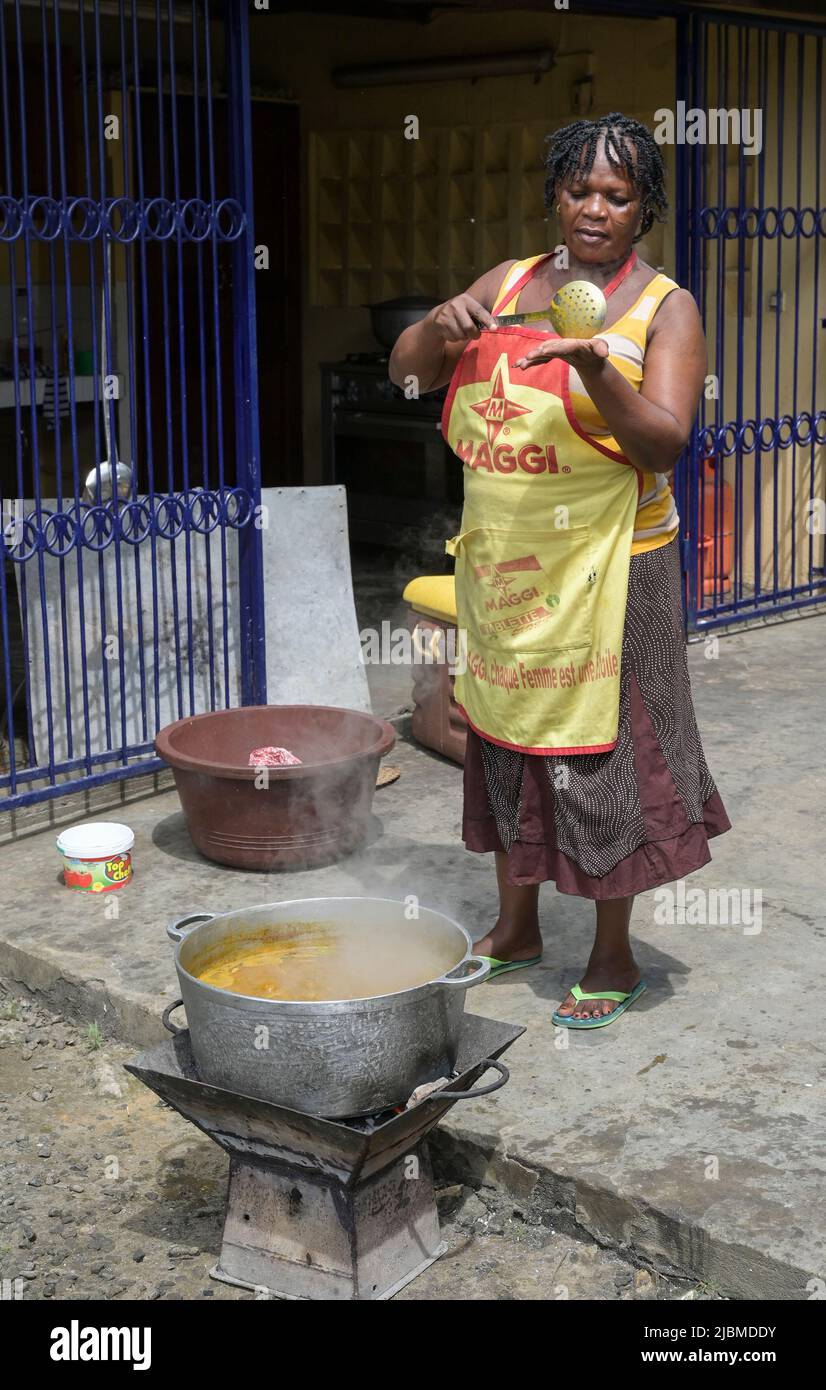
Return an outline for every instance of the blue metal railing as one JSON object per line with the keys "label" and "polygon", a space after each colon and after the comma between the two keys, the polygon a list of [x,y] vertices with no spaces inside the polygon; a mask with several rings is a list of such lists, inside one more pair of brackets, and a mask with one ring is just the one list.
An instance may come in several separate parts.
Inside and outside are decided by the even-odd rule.
{"label": "blue metal railing", "polygon": [[0,6],[0,498],[0,806],[9,808],[162,766],[153,755],[153,735],[169,720],[216,706],[266,701],[261,533],[255,524],[260,488],[254,302],[249,64],[246,3],[156,0],[153,15],[135,0],[102,10],[98,0],[42,0],[39,9],[11,0]]}
{"label": "blue metal railing", "polygon": [[702,143],[678,148],[678,274],[696,296],[706,328],[713,389],[702,403],[698,425],[681,466],[679,479],[689,627],[707,629],[804,608],[826,600],[823,526],[809,521],[811,508],[824,503],[824,446],[826,442],[826,384],[821,343],[824,309],[820,302],[820,265],[826,233],[824,192],[823,26],[704,12],[681,16],[678,22],[679,97],[698,110],[758,110],[763,120],[760,153],[748,154],[743,142],[736,146]]}

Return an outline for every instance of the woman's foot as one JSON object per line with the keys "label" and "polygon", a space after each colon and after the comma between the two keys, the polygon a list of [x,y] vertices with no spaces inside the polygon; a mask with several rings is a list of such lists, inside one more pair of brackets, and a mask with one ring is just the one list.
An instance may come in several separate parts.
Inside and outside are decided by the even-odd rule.
{"label": "woman's foot", "polygon": [[[592,958],[579,984],[582,992],[597,994],[600,989],[630,994],[641,978],[640,971],[630,953],[621,956]],[[610,1014],[618,1005],[618,1001],[605,998],[578,1001],[569,993],[557,1011],[560,1016],[581,1019],[604,1017]]]}
{"label": "woman's foot", "polygon": [[474,954],[488,956],[502,961],[513,962],[529,960],[541,955],[543,946],[538,924],[538,920],[531,924],[504,919],[500,916],[491,932],[485,935],[481,940],[474,942]]}
{"label": "woman's foot", "polygon": [[583,992],[597,994],[595,999],[578,1001],[569,993],[556,1012],[563,1017],[571,1017],[577,1020],[606,1017],[618,1007],[618,1001],[599,997],[597,992],[602,989],[613,992],[630,993],[642,977],[634,959],[629,938],[630,919],[634,898],[630,897],[597,901],[595,905],[597,922],[596,934],[586,971],[578,983]]}
{"label": "woman's foot", "polygon": [[515,962],[533,959],[542,954],[542,941],[538,921],[538,885],[514,885],[508,882],[506,856],[503,852],[497,852],[495,856],[499,891],[500,909],[494,929],[474,944],[474,953],[491,957],[501,961]]}

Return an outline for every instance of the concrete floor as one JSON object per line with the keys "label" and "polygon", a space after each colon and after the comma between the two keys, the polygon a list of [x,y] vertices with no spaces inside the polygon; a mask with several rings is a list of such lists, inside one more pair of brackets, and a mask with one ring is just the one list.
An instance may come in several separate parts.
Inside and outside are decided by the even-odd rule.
{"label": "concrete floor", "polygon": [[[712,660],[701,643],[689,649],[695,696],[707,756],[735,826],[713,844],[713,862],[685,886],[762,892],[762,930],[736,925],[659,925],[653,892],[636,900],[632,930],[650,992],[621,1022],[591,1034],[554,1036],[550,1010],[582,972],[591,941],[594,908],[547,885],[542,889],[543,964],[469,992],[469,1009],[528,1026],[507,1056],[513,1078],[498,1095],[457,1105],[438,1132],[439,1147],[460,1178],[464,1170],[506,1189],[561,1230],[578,1228],[657,1269],[690,1277],[731,1298],[806,1298],[826,1273],[822,1009],[826,915],[822,912],[823,776],[816,764],[826,658],[824,619],[817,617],[722,639]],[[269,875],[233,871],[207,862],[192,848],[174,791],[130,805],[136,873],[131,886],[104,899],[64,891],[51,830],[0,847],[5,912],[0,927],[0,974],[46,996],[55,1007],[139,1045],[160,1036],[160,1011],[178,992],[164,926],[169,917],[202,907],[214,912],[286,897],[360,892],[398,898],[412,893],[461,920],[475,938],[487,930],[497,909],[491,860],[466,853],[460,841],[461,773],[457,767],[402,740],[387,760],[401,767],[400,780],[376,792],[372,841],[362,853],[338,865],[311,872]],[[403,689],[397,671],[378,697],[384,713]],[[104,915],[115,898],[119,919]]]}

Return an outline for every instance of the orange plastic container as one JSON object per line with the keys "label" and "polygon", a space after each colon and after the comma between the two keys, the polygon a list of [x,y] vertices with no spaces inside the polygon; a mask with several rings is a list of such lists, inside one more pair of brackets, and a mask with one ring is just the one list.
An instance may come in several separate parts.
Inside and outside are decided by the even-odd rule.
{"label": "orange plastic container", "polygon": [[[732,548],[733,542],[733,495],[731,486],[723,477],[719,486],[719,500],[717,500],[717,483],[715,478],[716,460],[710,456],[703,460],[703,481],[699,516],[702,534],[698,543],[701,584],[703,595],[723,594],[731,589]],[[716,544],[715,539],[715,519],[717,523]]]}

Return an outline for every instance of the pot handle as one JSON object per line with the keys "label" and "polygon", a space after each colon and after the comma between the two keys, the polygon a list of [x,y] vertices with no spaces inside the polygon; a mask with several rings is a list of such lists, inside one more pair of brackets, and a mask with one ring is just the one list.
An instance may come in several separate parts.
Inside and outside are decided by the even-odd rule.
{"label": "pot handle", "polygon": [[423,1099],[428,1100],[439,1100],[447,1098],[451,1100],[470,1099],[492,1093],[504,1086],[511,1076],[508,1067],[497,1059],[488,1058],[482,1065],[481,1075],[488,1069],[493,1068],[499,1072],[499,1078],[495,1081],[484,1086],[476,1087],[462,1091],[452,1091],[444,1088],[433,1091]]}
{"label": "pot handle", "polygon": [[[482,957],[471,956],[462,961],[450,971],[437,979],[434,983],[452,988],[469,988],[482,982],[490,975],[490,962]],[[455,973],[468,967],[473,967],[469,974],[459,975]]]}
{"label": "pot handle", "polygon": [[185,1031],[184,1029],[179,1027],[171,1022],[170,1016],[173,1011],[182,1006],[184,1001],[181,999],[176,999],[163,1011],[162,1018],[163,1025],[172,1035],[177,1035]]}
{"label": "pot handle", "polygon": [[175,943],[179,943],[185,939],[189,932],[197,923],[211,920],[216,914],[204,912],[193,912],[172,920],[166,927],[168,938]]}

